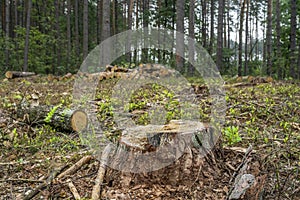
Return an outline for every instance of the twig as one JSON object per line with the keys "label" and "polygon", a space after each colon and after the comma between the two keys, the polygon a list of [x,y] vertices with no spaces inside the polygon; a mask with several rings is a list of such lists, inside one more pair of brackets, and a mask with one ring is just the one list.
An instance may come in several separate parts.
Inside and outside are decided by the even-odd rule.
{"label": "twig", "polygon": [[89,162],[92,158],[93,157],[89,155],[87,156],[86,156],[81,159],[76,163],[65,171],[57,176],[58,179],[61,179],[67,176],[68,175],[74,174],[75,172],[85,164]]}
{"label": "twig", "polygon": [[65,166],[60,167],[59,169],[55,169],[49,176],[47,180],[36,188],[25,197],[24,200],[29,200],[33,198],[35,196],[43,189],[52,183],[52,182],[56,177],[59,179],[63,178],[68,175],[75,173],[80,167],[86,163],[88,163],[92,158],[92,156],[85,156],[80,160],[64,172],[60,174],[59,174],[60,172]]}
{"label": "twig", "polygon": [[40,180],[26,179],[2,179],[4,180],[0,180],[0,182],[26,182],[37,183],[41,183],[46,182],[44,180]]}
{"label": "twig", "polygon": [[[245,171],[247,167],[248,159],[252,151],[252,145],[250,145],[246,151],[242,161],[240,165],[239,165],[231,178],[229,182],[229,184],[233,182],[234,179],[234,182],[229,191],[226,200],[232,199],[231,196],[234,191],[236,184],[239,184],[239,181],[244,174],[245,176]],[[251,175],[252,177],[250,178],[253,178],[253,176]]]}
{"label": "twig", "polygon": [[250,145],[245,153],[244,157],[240,165],[238,166],[231,179],[229,182],[230,183],[234,180],[239,173],[240,171],[243,167],[247,161],[247,160],[249,156],[252,151],[252,145]]}
{"label": "twig", "polygon": [[75,186],[71,180],[72,179],[68,179],[67,182],[69,188],[73,195],[76,200],[82,199],[81,198]]}
{"label": "twig", "polygon": [[64,167],[59,167],[61,168],[55,169],[54,170],[49,176],[46,181],[41,184],[27,195],[27,196],[24,197],[24,200],[29,200],[36,196],[40,191],[49,185],[50,185],[57,175],[63,168]]}

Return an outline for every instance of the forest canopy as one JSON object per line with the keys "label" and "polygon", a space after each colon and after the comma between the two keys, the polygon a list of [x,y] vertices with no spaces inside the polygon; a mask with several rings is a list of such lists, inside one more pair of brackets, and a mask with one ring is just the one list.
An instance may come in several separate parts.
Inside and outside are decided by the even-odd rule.
{"label": "forest canopy", "polygon": [[[86,0],[81,1],[75,0],[47,0],[43,1],[35,0],[3,0],[0,4],[1,9],[0,24],[0,44],[1,48],[0,57],[1,74],[8,70],[15,71],[31,71],[37,73],[50,73],[58,75],[69,73],[76,73],[87,54],[105,39],[126,30],[133,30],[144,27],[151,27],[175,30],[183,33],[194,39],[207,50],[214,59],[222,74],[231,76],[238,75],[247,75],[262,76],[267,75],[280,79],[300,79],[300,2],[295,0],[269,0],[265,1],[253,0],[230,1],[226,0],[179,0],[175,1],[169,0]],[[157,62],[174,66],[176,65],[181,72],[194,75],[193,70],[187,60],[179,59],[171,52],[167,52],[156,49],[134,51],[119,58],[114,64],[130,67],[143,63]],[[179,42],[174,34],[174,46]]]}

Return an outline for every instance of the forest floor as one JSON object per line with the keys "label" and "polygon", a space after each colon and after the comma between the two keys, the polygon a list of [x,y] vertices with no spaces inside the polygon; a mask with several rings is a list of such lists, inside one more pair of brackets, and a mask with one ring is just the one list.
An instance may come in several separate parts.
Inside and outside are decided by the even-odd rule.
{"label": "forest floor", "polygon": [[[101,199],[227,199],[234,186],[234,177],[247,158],[247,173],[255,175],[255,182],[244,195],[243,199],[300,199],[300,82],[275,81],[263,83],[229,81],[226,85],[226,100],[227,104],[226,121],[222,130],[222,136],[212,151],[202,158],[197,157],[197,148],[193,147],[175,162],[167,167],[156,171],[139,174],[127,173],[108,168],[101,188]],[[74,79],[60,80],[50,80],[42,76],[4,80],[0,82],[0,199],[74,199],[75,192],[69,189],[75,187],[81,199],[90,199],[100,162],[94,157],[89,149],[82,143],[78,134],[60,131],[45,123],[28,124],[25,116],[21,118],[14,117],[20,106],[25,101],[35,106],[44,105],[60,105],[68,108],[72,103],[72,95],[74,83]],[[129,111],[137,124],[144,125],[149,123],[149,117],[146,111],[152,102],[160,101],[166,110],[167,120],[177,119],[180,114],[175,96],[162,87],[152,85],[136,93],[129,105]],[[118,80],[110,79],[99,82],[96,98],[93,102],[96,106],[97,116],[109,138],[115,125],[112,120],[113,110],[111,103],[111,91]],[[199,109],[202,121],[209,122],[211,101],[207,87],[196,79],[191,79],[199,101]],[[64,177],[58,178],[60,174],[86,156],[90,159],[74,172]],[[250,155],[245,155],[247,148],[252,145],[252,151]]]}

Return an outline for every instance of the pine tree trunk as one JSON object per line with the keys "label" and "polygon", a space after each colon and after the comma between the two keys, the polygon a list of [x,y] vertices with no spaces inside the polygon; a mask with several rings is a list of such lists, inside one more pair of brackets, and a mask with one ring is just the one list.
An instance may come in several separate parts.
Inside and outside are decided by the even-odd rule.
{"label": "pine tree trunk", "polygon": [[277,74],[278,78],[282,79],[283,78],[282,73],[282,61],[281,44],[280,42],[281,38],[281,9],[280,0],[276,0],[276,39],[276,49],[277,67]]}
{"label": "pine tree trunk", "polygon": [[30,19],[31,13],[32,1],[30,0],[28,0],[27,12],[27,16],[26,31],[25,43],[24,56],[24,63],[23,70],[25,73],[28,69],[28,60],[29,46],[29,42],[30,26]]}
{"label": "pine tree trunk", "polygon": [[83,3],[83,59],[85,59],[87,57],[88,53],[88,45],[89,35],[88,26],[89,28],[88,22],[89,24],[88,15],[88,0],[84,0]]}
{"label": "pine tree trunk", "polygon": [[[101,36],[102,20],[102,0],[98,0],[97,5],[97,44],[100,44],[101,42]],[[114,8],[113,10],[115,10]],[[114,26],[113,27],[114,29]]]}
{"label": "pine tree trunk", "polygon": [[[128,18],[127,25],[127,29],[130,30],[132,29],[132,19],[133,5],[134,1],[132,0],[127,0],[128,12],[127,17],[128,15],[127,20]],[[126,45],[126,53],[127,51],[126,56],[127,54],[126,58],[128,63],[131,63],[131,51],[130,53],[131,46],[131,42],[130,44],[131,39],[131,35],[129,34],[128,33],[128,37]]]}
{"label": "pine tree trunk", "polygon": [[177,0],[176,3],[176,17],[177,15],[176,22],[176,28],[177,32],[176,37],[176,64],[177,69],[179,72],[183,72],[184,63],[184,59],[180,55],[184,56],[184,35],[183,37],[184,31],[184,12],[185,0]]}
{"label": "pine tree trunk", "polygon": [[66,73],[70,70],[71,64],[70,66],[71,58],[71,19],[70,21],[71,15],[71,0],[67,0],[67,13],[68,11],[67,16],[67,42],[68,40],[67,45],[67,68],[65,69],[65,73]]}
{"label": "pine tree trunk", "polygon": [[224,5],[224,0],[219,0],[218,3],[219,4],[218,11],[218,28],[217,45],[217,51],[216,60],[216,64],[219,70],[222,71],[223,69],[223,65],[222,61],[223,57],[223,23]]}
{"label": "pine tree trunk", "polygon": [[[149,0],[143,0],[142,6],[143,12],[143,27],[148,27],[149,23]],[[146,49],[142,49],[142,62],[146,63],[149,62],[149,54],[148,56],[149,52],[148,49],[144,48]],[[148,38],[148,31],[144,31],[144,38],[147,38]],[[144,40],[144,44],[146,47],[147,40],[146,39]]]}
{"label": "pine tree trunk", "polygon": [[[140,7],[139,2],[141,1],[136,1],[136,11],[135,9],[136,23],[135,21],[136,25],[136,29],[140,28],[139,27],[139,5]],[[136,48],[134,51],[134,62],[136,65],[137,67],[139,59],[138,58],[138,51]],[[135,46],[137,47],[138,45],[138,41],[136,40]]]}
{"label": "pine tree trunk", "polygon": [[269,75],[270,76],[272,72],[272,0],[268,0],[267,17],[267,27],[266,44],[267,62],[267,75]]}
{"label": "pine tree trunk", "polygon": [[[202,36],[202,45],[205,49],[206,48],[207,34],[206,30],[207,28],[207,4],[206,0],[202,0],[201,2],[202,6],[202,26],[201,30],[202,34],[201,32]],[[196,2],[192,3],[195,4],[195,3]],[[195,5],[194,6],[195,8]]]}
{"label": "pine tree trunk", "polygon": [[230,32],[231,34],[230,25],[230,20],[231,22],[230,17],[230,5],[231,1],[229,0],[227,0],[227,48],[230,49],[231,47],[231,43],[230,45],[231,41],[231,36]]}
{"label": "pine tree trunk", "polygon": [[[109,38],[111,34],[110,29],[110,24],[111,26],[110,19],[110,0],[103,0],[103,13],[102,30],[102,41],[106,40],[105,39]],[[109,45],[108,47],[107,45],[106,50],[105,58],[103,58],[103,64],[105,65],[110,64],[109,62],[112,49],[111,50]]]}
{"label": "pine tree trunk", "polygon": [[249,0],[246,0],[247,2],[246,16],[246,20],[245,35],[245,54],[244,69],[244,75],[245,77],[248,73],[248,46],[249,30]]}
{"label": "pine tree trunk", "polygon": [[4,4],[6,5],[5,8],[5,37],[6,35],[5,39],[6,43],[5,48],[6,46],[5,51],[5,56],[6,66],[9,66],[9,49],[8,45],[10,36],[10,5],[9,0],[5,0],[6,3]]}
{"label": "pine tree trunk", "polygon": [[211,0],[210,5],[211,3],[210,8],[210,18],[211,16],[210,25],[210,42],[208,51],[211,55],[213,53],[214,37],[214,21],[215,9],[214,5],[215,0]]}
{"label": "pine tree trunk", "polygon": [[75,21],[75,50],[77,58],[79,58],[80,53],[79,40],[79,15],[78,4],[78,0],[74,0],[74,5]]}
{"label": "pine tree trunk", "polygon": [[238,52],[239,50],[238,61],[238,76],[242,76],[242,68],[243,62],[242,58],[243,52],[243,28],[244,18],[245,2],[247,0],[243,0],[241,3],[240,20],[239,37],[239,45]]}
{"label": "pine tree trunk", "polygon": [[195,54],[195,41],[194,43],[195,35],[195,0],[190,0],[189,13],[189,45],[188,43],[189,51],[189,67],[188,71],[191,76],[193,73],[193,66]]}
{"label": "pine tree trunk", "polygon": [[297,0],[291,0],[291,24],[290,41],[290,76],[294,78],[296,78],[296,69],[297,65],[296,56],[296,41],[297,23],[296,21],[297,17]]}
{"label": "pine tree trunk", "polygon": [[[53,56],[54,60],[56,60],[56,67],[61,66],[61,46],[60,26],[60,20],[59,22],[60,14],[60,8],[59,4],[60,2],[59,0],[55,0],[55,16],[56,20],[55,24],[56,36],[55,34],[56,40],[56,44],[55,48],[56,52],[55,56]],[[56,70],[55,65],[51,65],[53,66],[52,71],[53,74],[55,74]]]}
{"label": "pine tree trunk", "polygon": [[[162,6],[161,0],[159,0],[157,1],[158,11],[159,15],[161,15],[161,12],[160,14]],[[159,49],[158,48],[157,53],[158,63],[161,63],[161,58],[162,60],[161,54],[161,50]],[[158,35],[158,44],[160,48],[161,40],[161,35],[159,30]],[[159,18],[157,22],[158,29],[162,28],[161,27],[161,19]]]}

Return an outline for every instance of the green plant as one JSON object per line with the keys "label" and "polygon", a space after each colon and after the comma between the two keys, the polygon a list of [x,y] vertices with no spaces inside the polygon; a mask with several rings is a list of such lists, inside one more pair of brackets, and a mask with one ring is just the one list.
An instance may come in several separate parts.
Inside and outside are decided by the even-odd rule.
{"label": "green plant", "polygon": [[61,107],[61,105],[56,105],[58,106],[54,106],[47,114],[46,118],[43,120],[47,123],[49,123],[51,120],[53,116],[57,109]]}
{"label": "green plant", "polygon": [[241,141],[242,139],[239,134],[239,127],[237,126],[229,126],[224,129],[224,135],[226,140],[229,145],[232,145],[237,143]]}

